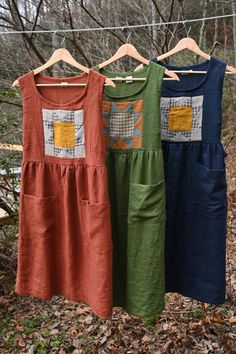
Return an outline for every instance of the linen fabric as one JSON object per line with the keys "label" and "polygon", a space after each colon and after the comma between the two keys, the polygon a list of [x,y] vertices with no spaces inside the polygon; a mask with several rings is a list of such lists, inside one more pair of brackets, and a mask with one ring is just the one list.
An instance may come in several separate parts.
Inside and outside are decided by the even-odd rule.
{"label": "linen fabric", "polygon": [[[116,88],[105,87],[103,101],[104,130],[106,142],[109,191],[109,195],[111,203],[111,212],[113,247],[113,305],[124,308],[129,314],[147,317],[155,315],[162,312],[164,308],[164,244],[165,222],[165,188],[163,164],[163,158],[160,135],[160,99],[162,80],[164,72],[164,68],[151,62],[148,66],[141,70],[134,72],[114,72],[101,68],[101,73],[109,77],[123,77],[130,76],[138,78],[145,78],[145,81],[134,81],[130,83],[123,83],[116,81]],[[100,70],[96,66],[94,70]]]}
{"label": "linen fabric", "polygon": [[[112,246],[110,216],[110,205],[108,191],[107,172],[105,162],[105,144],[103,132],[102,107],[102,98],[105,77],[90,69],[89,74],[62,78],[47,77],[41,74],[34,76],[33,70],[19,79],[23,103],[23,155],[21,177],[19,221],[18,256],[17,276],[15,289],[17,294],[28,294],[44,299],[51,299],[53,295],[62,295],[68,299],[87,303],[96,314],[103,318],[110,318],[112,314]],[[86,82],[86,87],[37,87],[35,83]]]}
{"label": "linen fabric", "polygon": [[[211,59],[201,63],[189,66],[174,66],[158,62],[165,67],[171,70],[206,70],[207,74],[196,74],[180,75],[180,82],[166,81],[162,87],[161,110],[161,128],[165,170],[167,219],[166,224],[165,269],[166,292],[176,292],[200,301],[219,305],[225,301],[225,269],[226,243],[227,189],[225,171],[225,155],[221,140],[222,109],[221,104],[223,83],[226,64],[212,56]],[[157,63],[155,57],[152,61]]]}

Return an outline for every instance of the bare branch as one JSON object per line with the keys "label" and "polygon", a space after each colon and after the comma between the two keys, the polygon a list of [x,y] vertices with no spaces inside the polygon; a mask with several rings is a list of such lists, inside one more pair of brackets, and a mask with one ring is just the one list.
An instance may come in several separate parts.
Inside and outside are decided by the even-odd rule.
{"label": "bare branch", "polygon": [[[16,3],[15,0],[11,0],[11,2],[8,0],[10,11],[12,17],[16,24],[15,29],[18,30],[25,30],[25,28],[19,11]],[[39,51],[30,37],[25,33],[24,34],[23,32],[22,37],[29,45],[33,51],[42,63],[45,63],[45,61],[43,57]]]}
{"label": "bare branch", "polygon": [[[32,27],[31,30],[34,31],[35,27],[36,27],[40,11],[41,6],[43,2],[43,0],[40,0],[36,10],[36,14],[34,22]],[[30,37],[31,39],[33,35],[33,32]]]}
{"label": "bare branch", "polygon": [[0,208],[4,210],[5,211],[10,215],[14,213],[14,210],[11,209],[5,201],[1,198],[0,199]]}
{"label": "bare branch", "polygon": [[[80,2],[81,9],[82,8],[89,16],[89,17],[93,19],[100,27],[104,28],[105,26],[93,16],[90,12],[84,5],[84,1],[82,0]],[[122,43],[125,44],[126,42],[119,36],[114,32],[111,30],[106,30],[110,33],[115,37]]]}
{"label": "bare branch", "polygon": [[[91,61],[88,58],[85,54],[81,47],[78,45],[77,44],[76,35],[75,37],[75,32],[72,32],[73,40],[71,40],[78,51],[82,56],[85,60],[87,64],[91,67],[92,65]],[[73,29],[74,29],[73,20],[69,4],[68,0],[66,0],[67,7],[69,18],[70,28]]]}
{"label": "bare branch", "polygon": [[22,105],[17,103],[12,102],[3,100],[0,100],[0,104],[3,103],[13,105],[18,107],[22,107]]}
{"label": "bare branch", "polygon": [[153,3],[158,14],[163,22],[167,22],[166,21],[158,7],[155,0],[152,0],[152,4]]}

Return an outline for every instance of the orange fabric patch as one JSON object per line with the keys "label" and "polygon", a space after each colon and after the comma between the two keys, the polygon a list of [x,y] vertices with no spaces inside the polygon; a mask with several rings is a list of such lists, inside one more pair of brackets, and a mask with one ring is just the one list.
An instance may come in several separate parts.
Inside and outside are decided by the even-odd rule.
{"label": "orange fabric patch", "polygon": [[110,112],[111,108],[111,102],[109,101],[103,101],[102,106],[102,110],[106,112]]}
{"label": "orange fabric patch", "polygon": [[57,122],[53,122],[54,126],[54,146],[61,147],[74,147],[75,145],[75,123],[71,122],[67,122],[55,121]]}
{"label": "orange fabric patch", "polygon": [[141,100],[138,100],[134,101],[133,112],[136,113],[143,112],[143,100],[139,99]]}
{"label": "orange fabric patch", "polygon": [[115,104],[118,109],[119,109],[119,112],[125,112],[126,110],[129,106],[129,102],[116,102]]}
{"label": "orange fabric patch", "polygon": [[129,147],[129,145],[125,143],[122,139],[120,139],[116,141],[112,146],[112,148],[117,149],[128,149]]}
{"label": "orange fabric patch", "polygon": [[110,136],[106,135],[104,135],[105,141],[105,146],[108,147],[110,146]]}
{"label": "orange fabric patch", "polygon": [[103,125],[104,127],[108,127],[109,126],[108,123],[107,118],[106,120],[103,116]]}
{"label": "orange fabric patch", "polygon": [[143,129],[143,114],[141,115],[140,116],[135,123],[135,127],[139,129],[141,132]]}
{"label": "orange fabric patch", "polygon": [[173,131],[185,131],[192,130],[192,107],[188,106],[180,106],[176,107],[171,107],[169,111],[168,120],[168,130]]}
{"label": "orange fabric patch", "polygon": [[136,136],[138,137],[133,137],[132,141],[133,143],[133,147],[136,148],[140,148],[142,145],[142,136]]}

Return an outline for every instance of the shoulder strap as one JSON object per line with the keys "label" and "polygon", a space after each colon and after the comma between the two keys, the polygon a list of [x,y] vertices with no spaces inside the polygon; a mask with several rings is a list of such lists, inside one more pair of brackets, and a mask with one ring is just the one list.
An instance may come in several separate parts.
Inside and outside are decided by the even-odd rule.
{"label": "shoulder strap", "polygon": [[31,71],[27,73],[18,78],[19,85],[22,97],[23,99],[26,94],[32,94],[33,90],[32,83],[32,71]]}
{"label": "shoulder strap", "polygon": [[100,71],[99,66],[100,65],[95,65],[97,66],[93,66],[91,69],[97,72],[99,72]]}
{"label": "shoulder strap", "polygon": [[213,62],[211,78],[211,83],[213,86],[214,87],[218,87],[220,94],[222,95],[224,80],[226,67],[227,65],[226,63],[214,57],[213,58]]}
{"label": "shoulder strap", "polygon": [[91,72],[88,90],[86,97],[86,113],[86,125],[85,129],[86,133],[87,159],[92,163],[104,163],[105,144],[104,139],[103,125],[102,104],[103,97],[104,85],[106,78],[105,76],[91,69]]}

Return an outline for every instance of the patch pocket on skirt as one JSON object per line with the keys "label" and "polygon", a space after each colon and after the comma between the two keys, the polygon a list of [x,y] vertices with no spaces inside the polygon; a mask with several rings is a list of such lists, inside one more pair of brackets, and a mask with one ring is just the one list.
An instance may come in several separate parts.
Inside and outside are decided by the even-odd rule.
{"label": "patch pocket on skirt", "polygon": [[219,169],[210,169],[201,163],[200,162],[196,162],[193,169],[190,182],[189,189],[190,202],[188,204],[188,209],[194,212],[196,212],[210,216],[220,216],[225,214],[227,205],[227,200],[226,193],[227,189],[225,172],[225,168]]}
{"label": "patch pocket on skirt", "polygon": [[82,229],[84,234],[83,237],[85,244],[91,244],[95,253],[106,253],[112,251],[112,238],[111,234],[110,211],[110,202],[96,203],[92,204],[87,200],[80,199],[81,205]]}
{"label": "patch pocket on skirt", "polygon": [[31,237],[32,239],[39,238],[43,239],[46,238],[53,238],[57,237],[58,229],[58,221],[59,223],[58,214],[58,203],[59,201],[56,195],[44,197],[40,197],[28,194],[23,193],[22,198],[22,216],[23,238]]}
{"label": "patch pocket on skirt", "polygon": [[128,224],[135,223],[157,223],[165,219],[165,188],[164,179],[156,184],[145,184],[131,183],[130,186],[129,200],[128,219]]}

